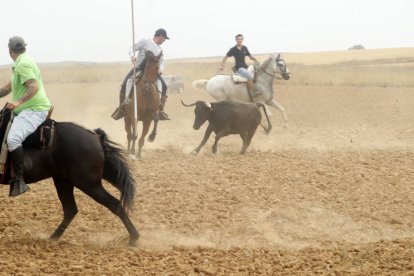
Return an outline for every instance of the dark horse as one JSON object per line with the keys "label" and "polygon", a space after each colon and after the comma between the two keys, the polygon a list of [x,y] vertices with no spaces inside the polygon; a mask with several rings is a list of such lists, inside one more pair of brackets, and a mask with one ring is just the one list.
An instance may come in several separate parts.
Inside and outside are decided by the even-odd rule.
{"label": "dark horse", "polygon": [[[121,219],[129,234],[129,245],[134,246],[139,236],[138,231],[130,220],[128,214],[133,208],[135,189],[135,181],[128,166],[125,153],[120,146],[109,140],[105,132],[100,129],[92,131],[70,122],[55,122],[52,143],[43,149],[35,146],[25,146],[32,136],[36,135],[39,130],[27,138],[24,144],[24,179],[26,183],[32,183],[52,177],[63,209],[63,220],[50,237],[51,241],[59,239],[74,218],[78,211],[74,195],[74,186],[82,191],[99,203],[106,207]],[[102,185],[103,178],[119,190],[121,195],[119,200],[107,192]],[[0,184],[7,184],[10,174],[8,168]],[[5,122],[4,118],[9,110],[3,110],[0,122]]]}
{"label": "dark horse", "polygon": [[[162,53],[156,56],[150,51],[146,51],[146,55],[144,63],[143,72],[141,77],[137,79],[136,83],[137,101],[137,120],[143,122],[142,132],[138,144],[137,158],[141,158],[141,151],[145,141],[145,138],[149,130],[152,121],[154,120],[154,128],[148,140],[152,142],[155,138],[159,117],[158,117],[160,101],[159,93],[156,84],[159,68],[159,63]],[[128,153],[135,154],[135,142],[138,137],[137,132],[137,123],[135,120],[135,103],[126,106],[126,114],[124,117],[125,129],[127,133],[127,137],[128,145],[127,149]],[[130,98],[134,103],[134,93],[130,93]]]}

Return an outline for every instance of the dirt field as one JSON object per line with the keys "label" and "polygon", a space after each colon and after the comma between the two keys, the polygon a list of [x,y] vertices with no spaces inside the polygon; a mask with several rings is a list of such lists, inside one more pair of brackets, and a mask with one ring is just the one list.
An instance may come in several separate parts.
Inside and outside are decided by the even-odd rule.
{"label": "dirt field", "polygon": [[[197,156],[190,153],[203,138],[205,127],[198,131],[191,129],[194,117],[193,109],[181,106],[180,99],[190,103],[200,99],[212,101],[206,92],[194,91],[188,86],[194,76],[187,76],[185,93],[169,95],[166,111],[173,120],[160,122],[157,141],[144,145],[143,160],[129,162],[138,184],[134,212],[131,217],[141,234],[137,249],[127,247],[128,234],[120,221],[106,209],[76,190],[79,213],[60,240],[53,242],[46,240],[62,219],[62,210],[51,180],[31,185],[31,191],[17,198],[7,198],[8,186],[0,187],[2,198],[0,205],[0,274],[24,275],[28,274],[143,275],[249,275],[263,274],[272,275],[414,275],[414,86],[388,86],[320,85],[283,82],[276,84],[276,100],[285,107],[289,120],[288,128],[283,128],[281,114],[273,109],[272,121],[274,128],[269,136],[259,129],[245,155],[238,155],[242,143],[238,136],[225,137],[220,141],[217,155],[211,154],[212,138]],[[102,127],[111,138],[125,146],[126,140],[122,121],[114,121],[109,117],[117,104],[120,81],[128,66],[114,67],[116,81],[86,82],[50,82],[45,85],[55,107],[54,118],[59,121],[74,121],[90,128]],[[104,184],[112,193],[118,194],[108,183]]]}

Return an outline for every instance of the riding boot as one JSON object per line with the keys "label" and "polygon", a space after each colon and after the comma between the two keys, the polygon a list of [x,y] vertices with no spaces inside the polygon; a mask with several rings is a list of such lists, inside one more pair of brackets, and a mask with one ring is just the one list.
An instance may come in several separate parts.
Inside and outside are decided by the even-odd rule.
{"label": "riding boot", "polygon": [[24,182],[23,176],[24,168],[24,160],[23,149],[21,146],[16,149],[10,152],[11,161],[13,166],[14,173],[14,177],[10,181],[10,188],[9,195],[10,197],[14,197],[24,193],[29,190],[29,189],[28,185]]}
{"label": "riding boot", "polygon": [[124,117],[125,115],[125,113],[123,109],[123,105],[120,106],[116,108],[116,109],[111,116],[114,120],[118,120]]}
{"label": "riding boot", "polygon": [[[124,108],[129,104],[130,104],[131,100],[129,98],[129,93],[126,93],[122,102],[116,109],[111,116],[113,119],[118,120],[124,117],[125,116],[125,112]],[[126,88],[121,88],[121,93],[124,93],[125,89]]]}
{"label": "riding boot", "polygon": [[257,91],[255,88],[255,87],[254,83],[252,79],[248,79],[247,82],[247,87],[251,96],[254,97],[255,97],[261,94],[261,91]]}
{"label": "riding boot", "polygon": [[163,94],[161,96],[159,110],[159,119],[162,120],[170,120],[170,119],[166,113],[164,112],[165,102],[166,104],[167,95]]}

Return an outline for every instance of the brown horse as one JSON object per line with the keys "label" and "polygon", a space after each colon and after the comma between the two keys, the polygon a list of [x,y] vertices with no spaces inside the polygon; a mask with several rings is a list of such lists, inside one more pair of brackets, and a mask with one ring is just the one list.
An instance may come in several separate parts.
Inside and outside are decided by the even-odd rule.
{"label": "brown horse", "polygon": [[[137,105],[137,117],[138,121],[142,121],[143,124],[141,136],[138,143],[138,148],[137,157],[141,159],[141,151],[145,141],[145,138],[149,130],[152,121],[154,120],[154,128],[148,140],[152,142],[155,138],[159,117],[158,117],[160,101],[160,98],[156,83],[158,77],[159,67],[159,63],[162,53],[156,56],[150,51],[146,51],[146,57],[144,63],[143,72],[141,77],[137,79],[136,83]],[[137,130],[137,121],[135,121],[135,103],[126,106],[126,114],[124,118],[125,128],[127,135],[128,147],[126,152],[133,154],[135,153],[135,143],[138,137]],[[130,93],[130,98],[134,103],[134,93]]]}

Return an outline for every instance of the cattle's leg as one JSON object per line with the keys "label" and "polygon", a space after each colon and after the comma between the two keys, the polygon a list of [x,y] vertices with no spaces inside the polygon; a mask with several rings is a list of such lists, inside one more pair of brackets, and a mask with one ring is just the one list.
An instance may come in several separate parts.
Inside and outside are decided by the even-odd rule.
{"label": "cattle's leg", "polygon": [[265,104],[267,104],[267,105],[271,106],[276,109],[280,111],[282,114],[284,118],[284,123],[287,123],[288,120],[287,117],[285,110],[282,106],[273,99]]}
{"label": "cattle's leg", "polygon": [[64,216],[62,221],[54,232],[49,239],[54,240],[58,240],[64,232],[77,213],[78,211],[75,200],[74,195],[74,186],[66,180],[59,179],[57,178],[53,178],[56,189],[63,208]]}
{"label": "cattle's leg", "polygon": [[210,124],[207,128],[202,141],[198,147],[194,150],[195,153],[199,153],[200,149],[205,145],[209,138],[212,132],[212,127],[211,129]]}
{"label": "cattle's leg", "polygon": [[248,131],[242,135],[241,133],[240,136],[242,137],[243,143],[240,153],[240,154],[244,154],[246,150],[250,144],[253,136],[254,136],[255,132],[256,132],[257,126],[253,129]]}
{"label": "cattle's leg", "polygon": [[230,134],[230,132],[228,128],[226,128],[220,131],[216,134],[215,141],[212,147],[212,152],[215,153],[217,152],[217,145],[220,138],[221,140],[221,138]]}

